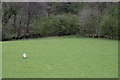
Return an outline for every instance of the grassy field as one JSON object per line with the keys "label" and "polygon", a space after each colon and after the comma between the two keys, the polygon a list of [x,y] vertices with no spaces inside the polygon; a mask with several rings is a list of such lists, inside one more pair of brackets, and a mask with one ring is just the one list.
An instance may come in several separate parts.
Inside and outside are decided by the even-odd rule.
{"label": "grassy field", "polygon": [[2,42],[0,42],[0,80],[1,80],[2,74]]}
{"label": "grassy field", "polygon": [[[118,44],[117,40],[98,39],[84,38],[69,38],[53,37],[51,38],[33,39],[29,40],[9,41],[2,42],[2,47],[3,53],[2,51],[3,63],[2,65],[3,69],[3,74],[2,72],[3,78],[50,78],[109,78],[114,78],[118,77]],[[22,55],[24,54],[22,53],[26,53],[28,57],[27,59],[23,59]]]}

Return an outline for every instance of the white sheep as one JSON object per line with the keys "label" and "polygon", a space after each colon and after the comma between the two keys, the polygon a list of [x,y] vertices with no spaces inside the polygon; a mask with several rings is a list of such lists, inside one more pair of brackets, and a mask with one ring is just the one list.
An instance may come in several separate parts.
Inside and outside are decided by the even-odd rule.
{"label": "white sheep", "polygon": [[23,57],[24,59],[28,57],[27,56],[24,52]]}

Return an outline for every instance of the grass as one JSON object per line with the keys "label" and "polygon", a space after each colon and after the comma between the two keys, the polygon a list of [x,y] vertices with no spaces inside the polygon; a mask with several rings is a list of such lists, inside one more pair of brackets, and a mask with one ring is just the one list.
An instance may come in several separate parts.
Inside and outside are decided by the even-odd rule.
{"label": "grass", "polygon": [[[54,37],[50,38],[34,39],[29,40],[9,41],[2,42],[2,46],[3,50],[2,54],[3,60],[3,69],[2,77],[5,78],[117,78],[118,76],[118,41],[114,40],[101,39],[81,38],[73,38],[75,37],[70,38],[62,37],[64,38],[58,37]],[[24,54],[22,53],[26,53],[28,57],[27,59],[23,59],[22,55]]]}
{"label": "grass", "polygon": [[2,74],[2,42],[0,42],[0,80],[1,80]]}

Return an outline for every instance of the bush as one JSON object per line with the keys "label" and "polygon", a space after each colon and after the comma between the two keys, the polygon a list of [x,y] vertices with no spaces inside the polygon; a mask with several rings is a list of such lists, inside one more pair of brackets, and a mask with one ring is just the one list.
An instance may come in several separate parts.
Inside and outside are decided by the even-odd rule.
{"label": "bush", "polygon": [[[117,8],[113,8],[112,12],[109,12],[111,13],[107,16],[103,17],[103,18],[100,23],[99,34],[99,36],[103,36],[102,35],[107,36],[107,38],[114,39],[118,39],[118,16],[117,11],[118,13]],[[115,14],[115,12],[116,12],[116,13]]]}
{"label": "bush", "polygon": [[30,26],[34,34],[40,34],[42,36],[51,36],[56,35],[54,36],[59,35],[66,35],[76,33],[76,32],[78,28],[77,24],[78,22],[78,17],[76,15],[70,14],[65,14],[61,15],[55,16],[56,15],[44,16],[45,17],[41,16],[33,22]]}

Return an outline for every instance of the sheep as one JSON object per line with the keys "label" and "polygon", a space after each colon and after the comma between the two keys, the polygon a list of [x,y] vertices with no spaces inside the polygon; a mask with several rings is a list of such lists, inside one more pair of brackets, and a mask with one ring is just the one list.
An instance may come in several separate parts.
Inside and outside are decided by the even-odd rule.
{"label": "sheep", "polygon": [[24,53],[23,56],[24,59],[28,58],[27,57],[26,53]]}

